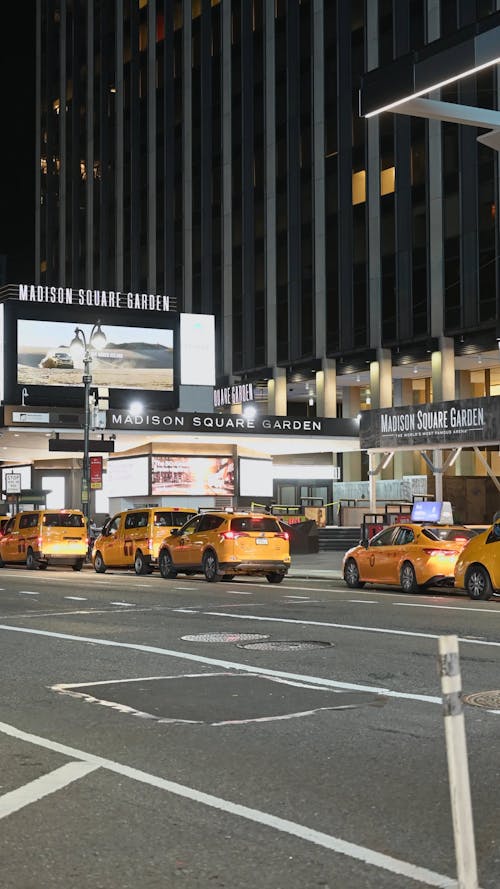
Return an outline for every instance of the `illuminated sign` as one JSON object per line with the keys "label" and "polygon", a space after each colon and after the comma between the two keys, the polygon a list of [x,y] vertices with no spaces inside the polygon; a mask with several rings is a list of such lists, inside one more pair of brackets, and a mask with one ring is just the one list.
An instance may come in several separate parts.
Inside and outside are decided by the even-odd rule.
{"label": "illuminated sign", "polygon": [[180,381],[182,385],[205,386],[214,386],[215,382],[215,320],[213,315],[187,314],[182,313],[180,317],[180,340],[181,344],[180,359]]}
{"label": "illuminated sign", "polygon": [[18,284],[18,297],[19,301],[53,304],[143,311],[168,312],[176,309],[176,300],[169,296],[134,292],[123,292],[116,290],[74,289],[61,286],[50,286],[27,284]]}
{"label": "illuminated sign", "polygon": [[250,402],[254,400],[253,383],[245,383],[231,386],[218,388],[214,389],[214,407],[218,407],[234,405]]}
{"label": "illuminated sign", "polygon": [[[173,333],[172,329],[116,326],[103,323],[100,328],[106,339],[105,345],[96,349],[90,348],[92,381],[94,385],[116,389],[128,389],[172,391],[174,387],[174,376]],[[71,345],[75,335],[75,323],[20,319],[17,323],[18,337],[17,382],[22,386],[47,386],[74,387],[82,385],[83,359],[83,347],[75,354]],[[78,325],[89,340],[92,327],[89,323]]]}
{"label": "illuminated sign", "polygon": [[165,495],[232,496],[234,492],[234,460],[230,457],[217,457],[179,456],[161,455],[152,457],[152,472],[151,491],[152,495]]}

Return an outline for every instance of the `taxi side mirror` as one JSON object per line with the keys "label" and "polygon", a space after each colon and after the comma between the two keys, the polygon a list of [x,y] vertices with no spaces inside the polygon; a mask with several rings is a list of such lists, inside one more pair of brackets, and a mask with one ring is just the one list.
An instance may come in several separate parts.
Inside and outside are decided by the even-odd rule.
{"label": "taxi side mirror", "polygon": [[369,545],[369,541],[368,538],[362,538],[360,541],[360,545],[364,547],[366,549],[368,549]]}
{"label": "taxi side mirror", "polygon": [[170,532],[171,536],[179,536],[181,529],[175,528]]}

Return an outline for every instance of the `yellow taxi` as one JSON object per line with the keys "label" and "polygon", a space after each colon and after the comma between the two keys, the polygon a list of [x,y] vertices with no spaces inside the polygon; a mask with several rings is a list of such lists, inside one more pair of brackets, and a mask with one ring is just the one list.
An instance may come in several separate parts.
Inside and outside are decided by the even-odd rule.
{"label": "yellow taxi", "polygon": [[422,588],[438,585],[453,585],[455,564],[462,550],[471,538],[475,537],[475,531],[458,525],[442,525],[435,523],[421,523],[406,522],[384,528],[369,541],[363,541],[345,554],[343,562],[343,577],[349,588],[361,588],[367,583],[397,585],[406,593],[418,593]]}
{"label": "yellow taxi", "polygon": [[207,581],[231,580],[235,575],[264,575],[270,584],[279,584],[283,579],[291,566],[289,536],[274,516],[264,514],[237,512],[233,513],[210,511],[198,515],[179,529],[172,532],[162,545],[159,555],[159,566],[162,577],[170,579],[181,573],[192,574],[203,573]]}
{"label": "yellow taxi", "polygon": [[92,560],[96,573],[103,573],[109,568],[129,568],[133,566],[137,575],[150,573],[157,566],[159,550],[163,541],[173,529],[179,528],[189,519],[197,514],[193,508],[173,507],[139,507],[117,513],[105,523],[92,547]]}
{"label": "yellow taxi", "polygon": [[5,526],[0,541],[0,568],[7,564],[24,563],[28,569],[46,569],[50,563],[70,564],[74,571],[78,571],[82,569],[88,549],[88,535],[86,519],[80,510],[42,510],[23,511],[11,517]]}
{"label": "yellow taxi", "polygon": [[500,592],[500,518],[483,532],[475,536],[463,549],[457,561],[455,568],[455,587],[466,591],[472,600],[487,600],[496,592]]}

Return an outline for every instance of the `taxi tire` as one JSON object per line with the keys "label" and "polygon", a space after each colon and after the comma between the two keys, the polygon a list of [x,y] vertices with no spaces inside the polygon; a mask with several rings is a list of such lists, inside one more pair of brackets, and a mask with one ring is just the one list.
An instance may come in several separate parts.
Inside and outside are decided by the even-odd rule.
{"label": "taxi tire", "polygon": [[26,566],[28,570],[36,570],[38,567],[38,562],[35,557],[33,550],[30,547],[27,552],[26,559]]}
{"label": "taxi tire", "polygon": [[48,567],[48,562],[44,561],[46,562],[39,562],[38,565],[39,569],[42,570],[46,570]]}
{"label": "taxi tire", "polygon": [[420,588],[416,579],[416,574],[413,565],[409,562],[404,562],[401,568],[400,575],[400,585],[403,592],[409,594],[419,593]]}
{"label": "taxi tire", "polygon": [[94,568],[97,573],[106,573],[106,565],[100,551],[97,552],[94,558]]}
{"label": "taxi tire", "polygon": [[5,563],[1,556],[0,557],[0,568],[6,567],[5,566],[6,563]]}
{"label": "taxi tire", "polygon": [[465,588],[470,598],[477,601],[490,599],[493,593],[493,589],[488,572],[482,565],[475,564],[468,567],[465,579]]}
{"label": "taxi tire", "polygon": [[84,559],[80,559],[72,565],[72,570],[75,571],[81,571],[83,567]]}
{"label": "taxi tire", "polygon": [[217,582],[222,580],[223,575],[219,570],[219,568],[217,556],[214,550],[207,550],[203,557],[203,571],[207,582]]}
{"label": "taxi tire", "polygon": [[265,575],[267,579],[270,584],[278,584],[282,582],[284,578],[284,574],[280,572],[271,572]]}
{"label": "taxi tire", "polygon": [[174,569],[171,554],[166,550],[161,550],[159,556],[159,568],[162,578],[167,579],[174,579],[177,575],[177,571]]}
{"label": "taxi tire", "polygon": [[141,551],[139,549],[136,553],[134,561],[134,570],[136,574],[140,576],[145,575],[152,572],[148,562]]}
{"label": "taxi tire", "polygon": [[365,586],[365,582],[359,579],[359,570],[356,561],[351,558],[346,563],[344,570],[344,580],[350,589],[360,589]]}

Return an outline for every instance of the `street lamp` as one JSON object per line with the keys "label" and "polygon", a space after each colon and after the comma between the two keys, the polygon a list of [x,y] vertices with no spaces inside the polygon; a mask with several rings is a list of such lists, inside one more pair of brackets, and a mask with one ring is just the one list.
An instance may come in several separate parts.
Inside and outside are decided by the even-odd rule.
{"label": "street lamp", "polygon": [[82,510],[85,516],[89,519],[90,477],[89,444],[90,432],[90,386],[92,382],[91,367],[92,358],[91,351],[101,348],[106,344],[106,337],[101,329],[101,322],[99,321],[93,325],[88,341],[83,329],[76,327],[74,331],[75,335],[70,345],[70,350],[73,356],[81,360],[83,364],[84,404],[85,408],[84,421],[84,450],[81,494]]}

